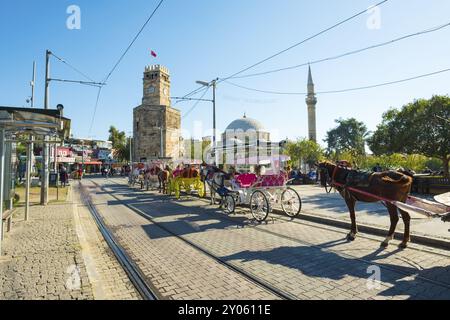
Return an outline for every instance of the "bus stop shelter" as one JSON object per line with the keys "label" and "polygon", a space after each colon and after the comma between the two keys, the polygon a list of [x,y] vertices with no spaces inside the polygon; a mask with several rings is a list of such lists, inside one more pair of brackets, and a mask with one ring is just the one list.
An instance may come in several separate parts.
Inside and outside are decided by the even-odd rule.
{"label": "bus stop shelter", "polygon": [[[29,216],[29,210],[30,188],[33,148],[33,144],[44,144],[48,145],[62,143],[70,134],[70,129],[71,121],[63,116],[63,106],[58,104],[58,109],[44,109],[9,107],[0,107],[0,219],[0,257],[2,253],[3,227],[3,220],[5,205],[9,203],[8,208],[12,209],[12,200],[14,196],[15,174],[15,145],[19,143],[27,144],[27,152],[25,206],[25,221]],[[46,188],[48,184],[42,184],[41,188]],[[44,165],[45,170],[48,170],[48,165]]]}

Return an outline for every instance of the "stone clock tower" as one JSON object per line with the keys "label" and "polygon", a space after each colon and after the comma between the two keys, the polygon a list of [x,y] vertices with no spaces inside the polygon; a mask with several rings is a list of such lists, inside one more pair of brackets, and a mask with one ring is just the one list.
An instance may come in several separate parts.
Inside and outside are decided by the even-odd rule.
{"label": "stone clock tower", "polygon": [[178,159],[180,150],[180,140],[181,118],[180,111],[171,107],[170,92],[170,74],[168,68],[158,65],[145,67],[143,82],[143,95],[142,104],[134,109],[133,125],[134,145],[134,161],[144,161],[157,158],[167,158]]}

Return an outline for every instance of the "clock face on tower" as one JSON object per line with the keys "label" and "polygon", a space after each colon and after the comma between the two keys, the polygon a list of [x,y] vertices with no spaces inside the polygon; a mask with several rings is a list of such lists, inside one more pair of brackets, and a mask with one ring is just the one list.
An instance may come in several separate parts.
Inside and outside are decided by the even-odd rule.
{"label": "clock face on tower", "polygon": [[151,86],[147,88],[147,92],[145,93],[150,94],[154,94],[156,90],[157,89],[153,86]]}

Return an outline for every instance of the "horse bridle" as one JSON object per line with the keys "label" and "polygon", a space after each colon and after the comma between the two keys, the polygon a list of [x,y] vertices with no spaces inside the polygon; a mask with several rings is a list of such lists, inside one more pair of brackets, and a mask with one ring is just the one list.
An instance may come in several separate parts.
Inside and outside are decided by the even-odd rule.
{"label": "horse bridle", "polygon": [[328,170],[329,169],[325,167],[321,167],[321,174],[325,173],[325,180],[323,185],[321,186],[326,187],[326,183],[328,182],[331,187],[335,188],[336,186],[335,181],[336,183],[336,177],[339,167],[339,165],[336,165],[334,169],[331,178]]}

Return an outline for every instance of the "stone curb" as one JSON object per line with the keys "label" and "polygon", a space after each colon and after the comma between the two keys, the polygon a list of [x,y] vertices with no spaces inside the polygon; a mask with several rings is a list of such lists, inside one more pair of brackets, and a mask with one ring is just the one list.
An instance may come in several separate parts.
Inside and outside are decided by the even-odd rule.
{"label": "stone curb", "polygon": [[[296,218],[312,222],[327,225],[335,227],[344,228],[350,230],[351,226],[351,222],[344,221],[322,216],[315,216],[310,214],[302,213]],[[411,243],[429,246],[439,249],[450,250],[450,241],[433,237],[413,234],[411,234]],[[358,231],[377,236],[386,237],[387,235],[387,229],[382,229],[378,227],[372,226],[365,224],[358,224]],[[394,238],[401,241],[403,238],[403,232],[396,232]],[[278,209],[274,209],[273,212],[279,214],[284,215],[283,211]]]}

